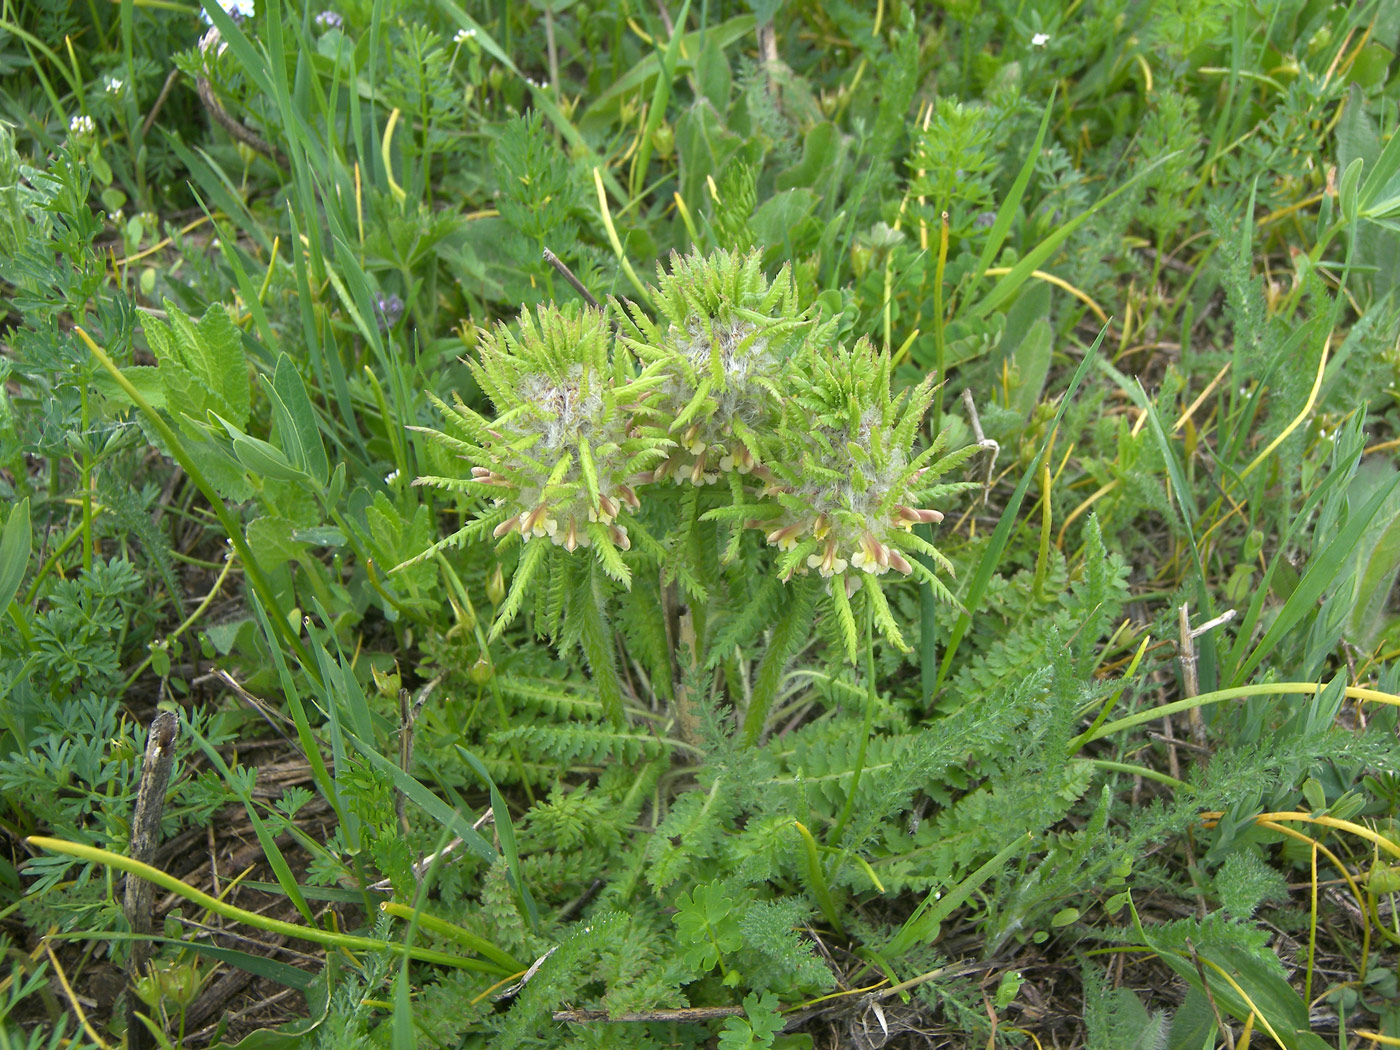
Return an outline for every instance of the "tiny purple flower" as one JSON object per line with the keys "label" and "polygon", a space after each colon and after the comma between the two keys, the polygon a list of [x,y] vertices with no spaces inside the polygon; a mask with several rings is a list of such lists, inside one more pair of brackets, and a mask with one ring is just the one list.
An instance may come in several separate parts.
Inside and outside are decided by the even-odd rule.
{"label": "tiny purple flower", "polygon": [[404,310],[404,302],[397,294],[386,295],[381,294],[376,297],[375,307],[381,329],[387,330],[393,327],[400,319]]}
{"label": "tiny purple flower", "polygon": [[339,13],[329,10],[324,10],[317,14],[313,20],[314,27],[320,30],[338,29],[343,27],[343,18]]}

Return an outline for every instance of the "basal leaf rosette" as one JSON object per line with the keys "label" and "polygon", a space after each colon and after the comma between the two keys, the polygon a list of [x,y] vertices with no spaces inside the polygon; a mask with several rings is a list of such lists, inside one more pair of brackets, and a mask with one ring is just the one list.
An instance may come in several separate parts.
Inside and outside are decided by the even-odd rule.
{"label": "basal leaf rosette", "polygon": [[669,431],[677,446],[654,468],[650,480],[672,479],[697,485],[712,484],[725,472],[749,473],[754,467],[758,437],[776,423],[782,398],[782,378],[788,360],[802,344],[812,326],[807,314],[797,305],[797,292],[788,266],[771,283],[764,274],[757,254],[737,255],[718,250],[708,255],[671,256],[669,272],[660,266],[652,296],[659,319],[654,320],[631,302],[620,309],[622,340],[638,358],[664,378],[644,403],[648,419]]}
{"label": "basal leaf rosette", "polygon": [[605,572],[625,584],[631,577],[620,553],[631,548],[625,518],[641,504],[629,479],[652,468],[672,444],[664,435],[634,424],[636,402],[656,381],[634,375],[624,352],[614,353],[610,325],[602,311],[544,306],[520,315],[517,334],[503,324],[482,338],[479,361],[467,362],[496,411],[489,420],[455,397],[452,406],[429,394],[444,416],[442,430],[418,429],[471,466],[464,477],[421,476],[416,483],[484,497],[490,501],[477,518],[443,544],[488,531],[498,539],[516,538],[528,545],[542,540],[568,551],[589,547]]}
{"label": "basal leaf rosette", "polygon": [[852,660],[858,643],[849,599],[863,589],[885,637],[902,649],[907,649],[878,583],[890,571],[927,582],[941,599],[956,606],[956,601],[922,556],[943,574],[952,575],[952,566],[938,548],[913,532],[914,525],[939,523],[944,514],[933,505],[976,485],[961,483],[937,484],[937,479],[972,456],[976,445],[944,455],[944,434],[920,453],[913,448],[934,390],[931,378],[894,396],[891,390],[892,366],[888,354],[878,352],[865,340],[851,348],[811,349],[803,358],[804,367],[789,370],[791,393],[784,403],[781,420],[755,474],[762,480],[767,509],[748,524],[764,529],[768,543],[781,551],[777,567],[781,578],[814,571],[831,581],[831,593]]}

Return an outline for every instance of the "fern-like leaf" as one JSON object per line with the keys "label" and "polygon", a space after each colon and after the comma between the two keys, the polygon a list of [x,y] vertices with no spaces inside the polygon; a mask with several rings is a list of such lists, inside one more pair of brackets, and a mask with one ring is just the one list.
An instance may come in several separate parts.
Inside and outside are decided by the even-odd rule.
{"label": "fern-like leaf", "polygon": [[624,723],[622,689],[615,664],[612,631],[607,623],[599,589],[593,573],[593,562],[583,562],[580,569],[576,568],[570,603],[570,607],[579,624],[579,642],[586,658],[607,717],[619,729]]}

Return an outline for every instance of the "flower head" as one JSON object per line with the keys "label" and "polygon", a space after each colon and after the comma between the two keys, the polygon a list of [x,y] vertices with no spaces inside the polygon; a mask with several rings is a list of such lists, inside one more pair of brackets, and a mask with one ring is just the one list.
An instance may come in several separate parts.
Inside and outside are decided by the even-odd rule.
{"label": "flower head", "polygon": [[668,477],[697,485],[712,484],[725,472],[750,473],[757,464],[760,435],[776,420],[782,396],[780,376],[788,359],[811,333],[813,323],[797,305],[795,284],[786,266],[771,283],[762,272],[758,254],[739,256],[720,251],[710,255],[672,256],[670,271],[660,268],[653,296],[662,319],[656,323],[631,303],[623,313],[622,339],[662,382],[645,404],[649,417],[668,428],[678,447],[657,467],[653,481]]}
{"label": "flower head", "polygon": [[849,570],[868,577],[880,577],[892,570],[903,575],[917,574],[945,597],[948,592],[916,555],[924,555],[948,573],[952,568],[936,548],[913,532],[914,526],[942,521],[942,513],[926,504],[967,487],[960,484],[933,486],[933,479],[965,460],[977,446],[934,461],[942,446],[941,438],[920,454],[912,448],[933,393],[931,380],[896,397],[891,394],[891,361],[864,341],[851,348],[811,349],[789,376],[791,395],[785,400],[777,434],[765,465],[757,472],[781,510],[762,524],[769,544],[779,548],[778,569],[783,578],[813,570],[825,578],[841,577]]}
{"label": "flower head", "polygon": [[80,114],[71,118],[69,129],[70,136],[76,139],[88,139],[94,136],[96,131],[96,126],[92,116]]}
{"label": "flower head", "polygon": [[602,311],[566,311],[550,305],[520,316],[518,336],[504,325],[481,338],[480,363],[470,363],[474,374],[496,410],[489,421],[460,402],[452,408],[438,402],[448,421],[446,433],[427,432],[472,464],[469,479],[423,478],[421,482],[489,497],[493,506],[478,521],[498,538],[518,535],[524,543],[543,538],[571,552],[580,547],[592,548],[605,571],[623,581],[629,574],[618,553],[632,546],[624,519],[641,504],[630,479],[662,457],[670,441],[635,423],[633,398],[641,388],[630,385],[625,356],[613,356],[611,328]]}
{"label": "flower head", "polygon": [[338,29],[343,27],[343,17],[338,13],[331,10],[323,10],[316,15],[313,20],[313,25],[320,30]]}

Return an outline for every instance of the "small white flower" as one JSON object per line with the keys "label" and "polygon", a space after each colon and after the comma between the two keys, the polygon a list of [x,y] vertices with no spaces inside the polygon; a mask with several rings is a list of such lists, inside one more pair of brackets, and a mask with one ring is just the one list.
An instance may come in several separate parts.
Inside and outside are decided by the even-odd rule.
{"label": "small white flower", "polygon": [[459,45],[476,36],[476,30],[473,28],[460,28],[454,35],[453,39],[455,44]]}
{"label": "small white flower", "polygon": [[[255,11],[255,0],[218,0],[220,6],[235,22],[239,22],[254,15]],[[207,10],[208,4],[206,3],[200,12],[202,20],[207,24],[213,24]]]}
{"label": "small white flower", "polygon": [[400,470],[396,469],[387,474],[384,480],[386,485],[392,485],[399,476]]}
{"label": "small white flower", "polygon": [[1048,34],[1042,33],[1035,33],[1032,38],[1031,43],[1033,47],[1044,47],[1048,42],[1050,38]]}
{"label": "small white flower", "polygon": [[95,134],[95,123],[90,116],[80,114],[73,117],[70,122],[70,135],[77,137],[86,137]]}
{"label": "small white flower", "polygon": [[124,85],[123,81],[116,77],[109,77],[105,83],[104,87],[104,91],[109,94],[115,95],[120,93]]}

